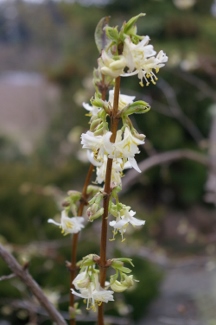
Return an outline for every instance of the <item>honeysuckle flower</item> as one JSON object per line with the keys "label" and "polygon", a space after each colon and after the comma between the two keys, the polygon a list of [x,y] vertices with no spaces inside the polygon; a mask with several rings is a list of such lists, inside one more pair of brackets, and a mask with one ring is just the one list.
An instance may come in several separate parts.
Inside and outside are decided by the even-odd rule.
{"label": "honeysuckle flower", "polygon": [[73,283],[77,290],[78,288],[80,292],[80,293],[76,291],[73,289],[71,289],[72,293],[73,294],[79,297],[87,300],[87,309],[91,309],[95,311],[96,309],[96,305],[100,305],[102,302],[106,303],[110,301],[114,301],[113,295],[113,291],[102,288],[100,285],[98,277],[98,273],[90,273],[89,276],[90,281],[89,282],[86,286],[85,288],[81,288],[79,284],[79,278],[81,279],[81,284],[84,278],[85,280],[85,275],[83,274],[76,280],[79,275],[74,279]]}
{"label": "honeysuckle flower", "polygon": [[[117,133],[117,138],[115,143],[110,142],[110,138],[112,134],[111,132],[107,132],[104,137],[104,146],[105,150],[108,154],[109,159],[110,158],[125,158],[127,159],[129,163],[126,167],[132,167],[139,172],[141,172],[134,157],[135,155],[136,154],[140,152],[138,146],[139,145],[144,144],[144,140],[139,139],[137,137],[133,136],[129,128],[127,126],[124,131],[123,139],[119,141],[117,141],[121,138],[122,132],[120,129]],[[145,136],[143,134],[143,139],[144,139]]]}
{"label": "honeysuckle flower", "polygon": [[[131,96],[120,94],[119,96],[119,100],[118,109],[121,110],[127,106],[128,105],[132,103],[133,103],[133,102],[135,98],[135,96]],[[110,105],[113,105],[114,95],[114,89],[113,89],[109,91],[109,97],[108,102],[112,104]]]}
{"label": "honeysuckle flower", "polygon": [[62,229],[62,232],[64,235],[77,233],[80,232],[81,229],[84,228],[83,221],[84,223],[84,218],[82,217],[75,217],[69,218],[64,209],[61,214],[61,218],[60,223],[59,223],[52,219],[48,219],[48,223],[52,223],[58,226]]}
{"label": "honeysuckle flower", "polygon": [[123,241],[124,239],[124,234],[126,231],[127,226],[130,224],[135,227],[144,225],[145,223],[145,221],[136,218],[133,216],[137,213],[132,210],[131,211],[129,206],[126,206],[120,210],[117,218],[109,223],[110,226],[114,228],[113,232],[114,236],[119,232],[121,234],[122,238]]}
{"label": "honeysuckle flower", "polygon": [[92,203],[94,204],[90,205],[86,212],[87,212],[87,214],[89,221],[92,221],[100,217],[104,212],[104,208],[100,207],[100,205],[96,203]]}
{"label": "honeysuckle flower", "polygon": [[89,104],[84,102],[83,105],[84,108],[88,111],[89,111],[92,116],[97,116],[98,114],[101,109],[97,107],[89,105]]}
{"label": "honeysuckle flower", "polygon": [[[122,159],[113,159],[112,171],[111,176],[111,186],[114,187],[121,185],[121,179],[123,175],[122,173],[124,168],[124,163]],[[103,155],[103,160],[100,166],[97,167],[96,172],[97,177],[96,178],[96,182],[100,184],[104,182],[105,181],[106,173],[107,159],[108,161],[107,155]]]}
{"label": "honeysuckle flower", "polygon": [[90,279],[88,274],[87,271],[82,271],[84,272],[80,272],[73,281],[73,283],[74,287],[78,290],[85,288],[90,284]]}
{"label": "honeysuckle flower", "polygon": [[126,275],[125,273],[121,273],[121,279],[120,281],[118,280],[117,279],[118,274],[116,274],[110,277],[110,285],[111,289],[115,292],[122,292],[131,287],[134,285],[134,281],[137,281],[133,279],[133,275]]}
{"label": "honeysuckle flower", "polygon": [[84,148],[89,149],[93,151],[93,153],[98,153],[98,150],[101,149],[103,150],[104,138],[105,135],[96,135],[92,132],[91,131],[87,131],[87,132],[82,134],[81,137],[81,143],[83,147]]}
{"label": "honeysuckle flower", "polygon": [[101,57],[98,61],[99,66],[102,73],[102,74],[110,76],[114,78],[116,78],[122,74],[126,65],[126,61],[124,57],[124,56],[121,55],[115,58],[109,53],[108,54],[106,49],[102,51],[102,53]]}
{"label": "honeysuckle flower", "polygon": [[116,280],[112,283],[110,283],[110,285],[111,289],[115,292],[122,292],[126,290],[127,288],[128,290],[128,287],[120,282],[121,281]]}
{"label": "honeysuckle flower", "polygon": [[124,42],[124,46],[123,55],[125,58],[128,69],[127,73],[123,73],[122,76],[128,76],[137,75],[140,80],[140,83],[143,87],[143,78],[148,86],[149,84],[149,79],[154,84],[157,79],[156,75],[152,70],[154,69],[156,73],[158,72],[161,67],[163,67],[168,60],[168,58],[165,53],[161,50],[155,57],[156,53],[152,46],[148,44],[150,39],[146,35],[138,44],[134,44],[131,39],[127,37]]}
{"label": "honeysuckle flower", "polygon": [[[104,137],[104,146],[108,154],[109,158],[123,158],[134,157],[134,155],[140,152],[138,146],[139,145],[144,144],[144,140],[141,140],[133,136],[129,128],[127,126],[124,131],[123,139],[119,141],[118,140],[114,143],[110,142],[110,138],[112,134],[111,132],[107,132]],[[118,133],[119,136],[122,132],[120,129]]]}

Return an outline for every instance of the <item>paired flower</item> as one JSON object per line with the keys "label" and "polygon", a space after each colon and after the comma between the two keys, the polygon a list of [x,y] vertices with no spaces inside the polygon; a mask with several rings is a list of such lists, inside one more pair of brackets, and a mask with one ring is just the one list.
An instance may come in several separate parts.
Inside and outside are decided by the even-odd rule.
{"label": "paired flower", "polygon": [[[117,138],[115,143],[112,143],[110,140],[112,133],[108,131],[104,137],[104,146],[109,158],[126,158],[131,166],[132,167],[139,172],[141,172],[134,157],[135,155],[136,154],[140,152],[138,146],[139,145],[144,144],[144,135],[142,135],[143,139],[143,140],[137,138],[137,137],[133,136],[129,128],[125,127],[124,133],[122,136],[122,130],[117,131]],[[120,138],[123,136],[123,139]]]}
{"label": "paired flower", "polygon": [[61,214],[61,218],[60,223],[59,223],[52,219],[48,219],[48,223],[52,223],[58,226],[62,229],[62,232],[64,235],[77,233],[80,232],[81,229],[84,228],[83,221],[84,223],[84,218],[82,217],[73,217],[71,218],[67,215],[65,210],[63,210]]}
{"label": "paired flower", "polygon": [[100,306],[102,302],[106,303],[110,301],[114,301],[113,295],[113,291],[101,287],[99,281],[98,271],[93,268],[89,269],[90,268],[86,268],[85,270],[78,274],[76,278],[74,279],[73,284],[76,289],[80,291],[80,293],[76,291],[73,289],[71,289],[72,293],[73,294],[77,296],[86,300],[87,302],[87,309],[92,309],[94,312],[96,309],[96,305]]}
{"label": "paired flower", "polygon": [[104,75],[108,75],[114,78],[121,76],[126,77],[134,75],[138,75],[140,82],[141,86],[143,86],[143,78],[148,86],[150,84],[149,79],[154,85],[157,78],[153,70],[157,73],[161,67],[163,67],[168,60],[167,56],[162,50],[157,54],[152,45],[149,44],[150,39],[149,36],[139,37],[140,39],[138,43],[133,41],[129,35],[126,35],[123,44],[123,50],[122,54],[118,55],[113,55],[110,48],[108,52],[105,48],[102,52],[100,63],[101,71]]}
{"label": "paired flower", "polygon": [[150,84],[149,79],[154,85],[157,78],[153,70],[157,73],[161,67],[163,67],[168,60],[168,58],[165,53],[161,50],[156,56],[156,52],[153,48],[153,46],[148,44],[150,39],[147,35],[137,44],[134,44],[128,36],[125,40],[123,54],[127,63],[128,72],[121,75],[125,77],[135,75],[137,74],[140,81],[141,86],[143,86],[143,78],[145,81],[147,86]]}
{"label": "paired flower", "polygon": [[115,215],[117,219],[110,222],[109,221],[109,225],[114,228],[113,233],[113,239],[115,239],[115,235],[119,232],[120,233],[122,237],[122,242],[124,239],[124,233],[125,233],[128,226],[130,224],[135,227],[141,226],[145,224],[145,222],[146,221],[135,218],[134,215],[137,213],[132,210],[130,210],[130,207],[122,204],[119,204],[119,209],[117,204],[115,207],[113,204],[113,215]]}
{"label": "paired flower", "polygon": [[145,135],[138,134],[135,136],[131,133],[130,129],[126,125],[124,131],[120,130],[117,133],[116,142],[112,143],[110,140],[112,132],[108,131],[103,135],[99,135],[95,136],[93,132],[89,131],[81,135],[81,144],[84,146],[82,147],[90,150],[87,154],[89,160],[93,165],[97,167],[97,176],[96,181],[101,184],[105,179],[106,168],[107,158],[113,159],[113,170],[112,175],[113,183],[120,184],[124,169],[127,168],[133,167],[136,171],[141,172],[134,157],[139,151],[138,145],[144,144]]}
{"label": "paired flower", "polygon": [[[133,103],[133,102],[135,98],[135,96],[130,96],[122,94],[119,94],[119,98],[118,109],[121,110],[125,108],[127,106]],[[114,98],[114,89],[113,89],[109,91],[109,97],[108,101],[112,107],[113,104]]]}

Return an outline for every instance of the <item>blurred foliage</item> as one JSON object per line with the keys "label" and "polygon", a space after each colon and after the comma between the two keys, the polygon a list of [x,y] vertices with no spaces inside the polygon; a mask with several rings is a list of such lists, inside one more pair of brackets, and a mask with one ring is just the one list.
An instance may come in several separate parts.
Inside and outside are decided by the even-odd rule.
{"label": "blurred foliage", "polygon": [[[179,10],[172,1],[154,0],[114,0],[105,6],[82,6],[78,3],[57,2],[47,1],[42,5],[29,4],[17,0],[19,35],[16,41],[6,33],[3,10],[0,14],[0,42],[9,45],[15,43],[15,53],[21,62],[20,49],[27,51],[33,46],[42,50],[49,59],[37,65],[50,81],[56,83],[61,88],[61,108],[51,122],[45,135],[31,156],[27,158],[10,138],[0,137],[0,216],[1,240],[11,247],[21,261],[30,260],[30,271],[38,282],[45,288],[50,287],[54,292],[61,293],[60,306],[62,310],[67,310],[68,302],[68,278],[64,264],[65,259],[70,259],[69,239],[62,239],[59,229],[47,224],[47,218],[52,218],[59,213],[62,198],[69,189],[81,189],[87,165],[78,161],[79,135],[88,128],[82,101],[88,102],[93,94],[91,79],[92,70],[96,63],[98,54],[93,38],[95,26],[101,17],[110,16],[111,24],[119,25],[130,17],[140,12],[146,12],[147,16],[138,21],[139,34],[149,34],[156,50],[162,49],[169,55],[169,65],[160,71],[157,86],[152,85],[143,89],[139,86],[136,78],[122,79],[122,93],[133,95],[150,103],[152,110],[148,113],[133,120],[140,131],[145,133],[153,152],[162,152],[186,147],[206,154],[211,118],[208,108],[216,100],[211,91],[216,85],[216,40],[215,36],[216,18],[210,15],[211,0],[197,0],[195,5],[187,10]],[[141,175],[138,182],[125,197],[124,201],[136,208],[138,217],[148,220],[144,229],[132,237],[131,246],[135,245],[135,237],[141,245],[155,246],[159,244],[169,250],[180,247],[182,242],[194,252],[196,248],[203,247],[203,223],[192,217],[188,212],[193,206],[202,205],[204,216],[207,220],[207,207],[202,200],[207,172],[205,167],[190,161],[179,161],[172,164],[156,167]],[[135,274],[143,285],[137,286],[136,291],[119,296],[127,305],[133,305],[129,316],[137,319],[147,307],[150,301],[157,295],[161,272],[147,261],[134,256]],[[1,297],[12,298],[20,298],[24,293],[28,300],[31,295],[14,280],[1,283]],[[89,227],[84,239],[81,235],[79,258],[98,249],[98,239]],[[25,324],[27,319],[21,320],[15,311],[7,317],[2,308],[3,319],[10,319],[11,324]],[[191,230],[192,224],[198,234],[195,241],[187,241],[187,235]],[[212,232],[216,225],[210,222],[205,227],[206,235]],[[177,232],[188,218],[187,229],[184,235]],[[4,264],[0,262],[0,274],[10,273]],[[198,133],[187,126],[188,119],[198,129]],[[139,160],[148,158],[147,152],[142,150]],[[200,79],[205,87],[199,87]],[[40,321],[44,324],[48,324],[45,319]],[[173,105],[173,97],[178,105]],[[117,316],[117,311],[111,311]],[[41,240],[42,245],[37,248]]]}

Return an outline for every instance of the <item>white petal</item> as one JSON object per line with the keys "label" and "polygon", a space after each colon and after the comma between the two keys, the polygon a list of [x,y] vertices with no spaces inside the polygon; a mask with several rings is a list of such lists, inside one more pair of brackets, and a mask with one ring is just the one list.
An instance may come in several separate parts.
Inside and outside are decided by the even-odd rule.
{"label": "white petal", "polygon": [[92,111],[93,107],[87,103],[83,102],[85,103],[82,104],[85,109],[89,111]]}
{"label": "white petal", "polygon": [[95,290],[93,293],[93,299],[95,299],[97,301],[108,303],[106,302],[110,301],[114,301],[113,294],[114,292],[110,290],[106,290],[101,288],[101,290]]}
{"label": "white petal", "polygon": [[134,226],[141,226],[145,224],[145,221],[143,220],[138,219],[134,217],[130,217],[130,221],[129,219],[130,224],[132,224]]}
{"label": "white petal", "polygon": [[98,167],[101,166],[101,162],[99,162],[95,159],[94,154],[92,151],[88,150],[87,151],[87,155],[89,162],[93,165]]}
{"label": "white petal", "polygon": [[129,157],[128,160],[131,165],[137,172],[141,173],[141,172],[140,168],[139,168],[137,163],[135,159],[136,158],[133,158]]}
{"label": "white petal", "polygon": [[62,226],[60,225],[62,224],[58,223],[52,219],[48,219],[48,223],[52,223],[58,226]]}

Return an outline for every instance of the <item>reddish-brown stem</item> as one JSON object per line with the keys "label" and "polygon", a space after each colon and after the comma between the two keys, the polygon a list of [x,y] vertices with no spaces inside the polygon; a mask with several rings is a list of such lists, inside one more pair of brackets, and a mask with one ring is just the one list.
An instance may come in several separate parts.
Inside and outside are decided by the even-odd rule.
{"label": "reddish-brown stem", "polygon": [[[79,233],[73,235],[72,242],[72,248],[70,270],[71,274],[70,279],[70,289],[74,288],[73,284],[72,283],[76,276],[76,272],[77,250]],[[87,188],[90,182],[92,174],[94,167],[93,165],[90,165],[85,181],[82,192],[82,196],[78,210],[78,216],[82,216],[83,215],[83,211],[87,201]],[[103,85],[101,92],[102,96],[102,100],[105,100],[107,91],[107,88],[104,83],[104,78],[103,76],[102,83],[102,87]],[[73,295],[70,290],[70,307],[73,308],[74,306],[74,295]],[[70,321],[70,325],[76,325],[76,319],[71,317]]]}
{"label": "reddish-brown stem", "polygon": [[[108,159],[106,170],[105,182],[104,189],[104,198],[103,202],[104,212],[102,219],[101,233],[100,252],[100,284],[103,288],[105,284],[106,274],[106,268],[107,260],[106,256],[107,246],[107,239],[108,217],[108,212],[110,196],[112,190],[110,186],[111,183],[112,165],[113,160],[109,158]],[[116,137],[118,126],[119,118],[117,117],[118,111],[119,96],[120,88],[120,76],[115,81],[114,99],[112,112],[111,119],[111,129],[112,135],[110,139],[111,142],[114,143],[116,139]],[[103,302],[98,308],[98,325],[104,325],[104,319]]]}
{"label": "reddish-brown stem", "polygon": [[[76,276],[76,267],[77,253],[77,249],[79,233],[77,233],[73,235],[72,242],[72,248],[70,270],[71,274],[70,279],[70,289],[74,288],[73,284],[72,283]],[[78,210],[78,216],[82,216],[84,208],[86,204],[87,198],[87,188],[90,182],[92,174],[94,167],[93,165],[90,165],[87,174],[83,188],[82,192],[82,196],[80,202],[80,204]],[[71,291],[70,294],[70,307],[72,307],[73,309],[74,303],[74,296]],[[70,325],[75,325],[76,323],[76,319],[71,317],[70,321]]]}

